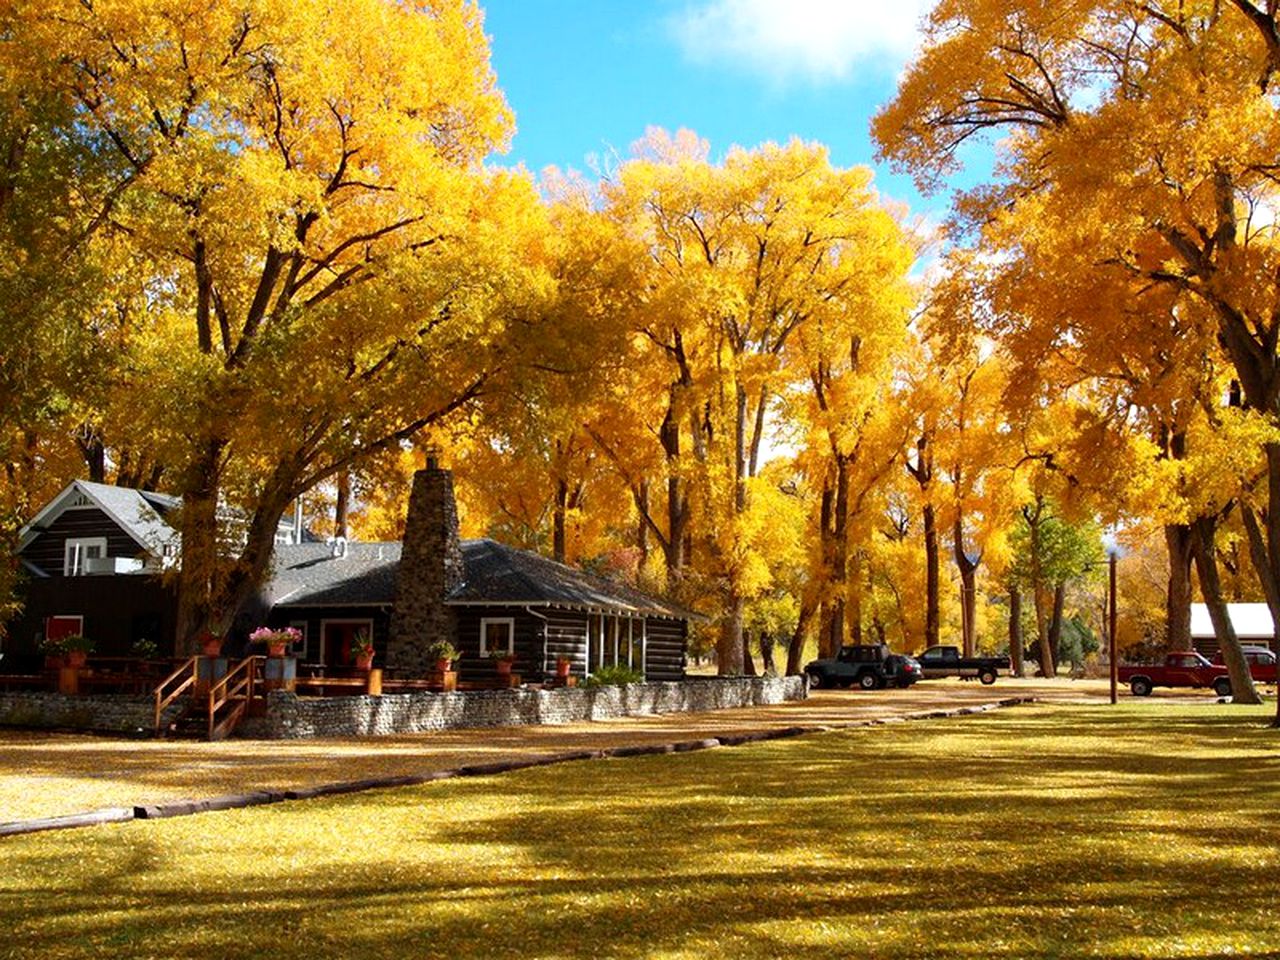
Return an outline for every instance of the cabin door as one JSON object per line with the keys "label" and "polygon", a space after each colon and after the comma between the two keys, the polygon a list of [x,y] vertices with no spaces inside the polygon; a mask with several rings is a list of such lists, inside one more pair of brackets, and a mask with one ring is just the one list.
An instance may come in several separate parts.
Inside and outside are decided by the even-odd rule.
{"label": "cabin door", "polygon": [[60,640],[69,636],[83,634],[83,616],[77,615],[56,615],[45,618],[45,635],[46,641]]}
{"label": "cabin door", "polygon": [[327,667],[347,667],[355,665],[355,658],[351,651],[353,640],[358,632],[365,631],[372,634],[372,619],[358,620],[326,620],[322,622],[321,637],[321,662]]}

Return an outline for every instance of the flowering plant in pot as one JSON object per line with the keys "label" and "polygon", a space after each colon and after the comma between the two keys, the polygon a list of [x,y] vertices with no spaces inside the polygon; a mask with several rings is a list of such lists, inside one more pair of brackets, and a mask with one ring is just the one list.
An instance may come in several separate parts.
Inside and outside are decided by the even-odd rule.
{"label": "flowering plant in pot", "polygon": [[281,657],[285,655],[287,649],[291,644],[300,643],[302,639],[301,631],[293,627],[288,627],[277,629],[264,626],[258,628],[250,634],[250,641],[256,643],[264,643],[267,648],[268,656],[275,657]]}
{"label": "flowering plant in pot", "polygon": [[572,661],[567,657],[563,656],[557,656],[555,670],[557,678],[563,679],[569,677],[572,665]]}
{"label": "flowering plant in pot", "polygon": [[428,649],[428,653],[435,661],[435,670],[442,673],[450,670],[453,661],[457,660],[460,655],[458,650],[448,641],[438,641]]}
{"label": "flowering plant in pot", "polygon": [[46,637],[39,643],[39,649],[45,656],[45,669],[61,669],[65,664],[66,647],[65,642],[65,637]]}
{"label": "flowering plant in pot", "polygon": [[371,670],[374,656],[374,648],[372,638],[368,630],[358,630],[352,640],[351,649],[358,669],[366,671]]}
{"label": "flowering plant in pot", "polygon": [[65,652],[66,666],[74,668],[82,668],[85,664],[88,654],[94,651],[95,645],[91,639],[81,634],[72,634],[61,638],[62,647]]}
{"label": "flowering plant in pot", "polygon": [[513,652],[506,651],[496,653],[492,655],[497,671],[501,675],[509,675],[512,671],[515,655]]}

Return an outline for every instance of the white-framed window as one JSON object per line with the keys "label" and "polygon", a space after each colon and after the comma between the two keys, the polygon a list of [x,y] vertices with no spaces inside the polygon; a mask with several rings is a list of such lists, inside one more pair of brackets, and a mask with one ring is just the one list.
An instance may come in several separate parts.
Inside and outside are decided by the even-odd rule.
{"label": "white-framed window", "polygon": [[68,538],[64,543],[64,576],[79,576],[87,573],[87,560],[105,557],[107,553],[107,540],[104,536],[90,538]]}
{"label": "white-framed window", "polygon": [[480,633],[479,654],[481,658],[487,658],[503,654],[514,654],[514,618],[481,618],[480,625]]}

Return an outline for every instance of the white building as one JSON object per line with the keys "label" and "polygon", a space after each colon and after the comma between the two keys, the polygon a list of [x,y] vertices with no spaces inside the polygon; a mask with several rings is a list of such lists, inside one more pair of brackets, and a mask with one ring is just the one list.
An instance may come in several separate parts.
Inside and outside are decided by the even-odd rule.
{"label": "white building", "polygon": [[[1275,628],[1267,604],[1263,603],[1233,603],[1227,605],[1230,619],[1237,635],[1242,643],[1262,646],[1275,647]],[[1206,605],[1202,603],[1192,603],[1191,608],[1191,631],[1194,648],[1203,652],[1216,652],[1218,648],[1214,629]]]}

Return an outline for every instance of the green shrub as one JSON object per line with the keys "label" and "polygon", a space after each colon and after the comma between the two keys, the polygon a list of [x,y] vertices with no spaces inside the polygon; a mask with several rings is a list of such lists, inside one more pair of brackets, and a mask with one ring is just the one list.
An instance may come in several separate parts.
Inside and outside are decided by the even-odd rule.
{"label": "green shrub", "polygon": [[615,665],[601,667],[592,673],[586,680],[584,685],[588,687],[598,687],[643,682],[645,678],[642,672],[623,665]]}

